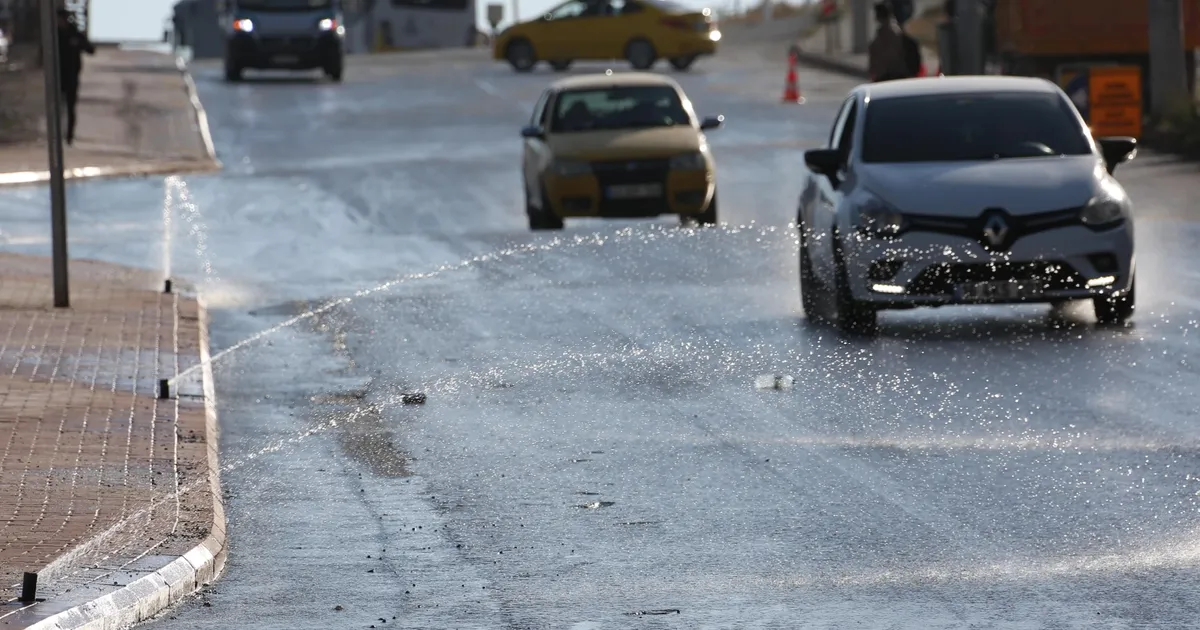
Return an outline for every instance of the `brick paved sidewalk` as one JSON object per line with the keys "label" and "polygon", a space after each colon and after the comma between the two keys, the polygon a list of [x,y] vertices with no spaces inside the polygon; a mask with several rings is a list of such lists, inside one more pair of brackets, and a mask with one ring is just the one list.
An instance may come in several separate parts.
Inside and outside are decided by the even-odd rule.
{"label": "brick paved sidewalk", "polygon": [[15,598],[22,571],[43,571],[44,588],[53,593],[64,584],[113,584],[112,572],[142,558],[180,556],[204,539],[213,524],[213,498],[210,494],[205,410],[202,389],[193,382],[173,385],[184,389],[182,396],[159,400],[157,382],[200,364],[198,303],[184,296],[162,293],[162,280],[155,274],[97,262],[71,261],[72,308],[53,309],[48,259],[0,253],[0,602]]}
{"label": "brick paved sidewalk", "polygon": [[[157,52],[100,48],[95,56],[86,56],[81,81],[76,143],[64,149],[68,176],[76,177],[101,174],[103,170],[115,170],[123,173],[212,170],[217,166],[199,122],[185,75],[179,70],[173,56]],[[11,174],[42,172],[48,169],[47,149],[44,137],[35,141],[0,144],[0,183],[18,183],[24,180]],[[36,98],[38,105],[27,104],[25,109],[41,107],[43,84],[39,70],[26,72],[8,80],[20,80],[27,84],[26,98]],[[38,125],[44,135],[44,122]]]}

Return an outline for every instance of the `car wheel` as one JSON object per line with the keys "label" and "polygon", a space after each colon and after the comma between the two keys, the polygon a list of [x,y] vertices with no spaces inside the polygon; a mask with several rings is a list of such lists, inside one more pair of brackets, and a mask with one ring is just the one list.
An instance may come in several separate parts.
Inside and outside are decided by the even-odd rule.
{"label": "car wheel", "polygon": [[558,60],[556,61],[550,61],[549,64],[554,71],[559,72],[565,72],[570,68],[572,64],[572,60]]}
{"label": "car wheel", "polygon": [[877,332],[877,311],[872,305],[855,299],[851,291],[847,269],[841,254],[840,241],[838,236],[834,234],[836,274],[835,284],[836,320],[838,329],[845,334],[860,335],[872,335]]}
{"label": "car wheel", "polygon": [[342,82],[343,78],[343,65],[340,61],[329,65],[325,69],[325,73],[328,78],[334,82]]}
{"label": "car wheel", "polygon": [[668,60],[671,66],[678,71],[685,71],[689,69],[697,59],[697,56],[693,55],[692,56],[672,57]]}
{"label": "car wheel", "polygon": [[243,70],[237,64],[231,61],[226,61],[224,69],[225,80],[228,82],[238,82],[242,80]]}
{"label": "car wheel", "polygon": [[819,283],[813,270],[806,227],[800,226],[799,270],[800,290],[802,308],[806,317],[811,321],[816,322],[825,320],[819,313],[821,298],[824,294],[824,287]]}
{"label": "car wheel", "polygon": [[522,39],[512,41],[507,47],[505,57],[516,72],[530,72],[535,66],[537,62],[536,54],[532,45],[529,41]]}
{"label": "car wheel", "polygon": [[[526,211],[530,229],[534,231],[559,230],[563,229],[564,225],[564,220],[546,209],[540,209],[533,206],[528,198],[526,200]],[[542,193],[543,201],[546,197],[545,192]]]}
{"label": "car wheel", "polygon": [[1135,278],[1128,291],[1115,296],[1100,296],[1093,298],[1093,305],[1096,317],[1101,324],[1110,325],[1125,325],[1132,317],[1135,310]]}
{"label": "car wheel", "polygon": [[644,39],[635,39],[628,43],[626,49],[626,58],[630,62],[632,67],[637,70],[649,70],[657,60],[657,54],[653,45],[648,41]]}
{"label": "car wheel", "polygon": [[717,224],[719,219],[717,193],[715,190],[708,206],[703,212],[696,216],[696,222],[701,226],[712,226]]}

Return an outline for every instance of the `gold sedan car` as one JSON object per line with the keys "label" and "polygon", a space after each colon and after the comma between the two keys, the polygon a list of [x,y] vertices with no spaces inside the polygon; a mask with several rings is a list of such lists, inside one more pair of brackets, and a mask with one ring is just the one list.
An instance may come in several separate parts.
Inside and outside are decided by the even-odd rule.
{"label": "gold sedan car", "polygon": [[567,217],[635,218],[677,214],[683,223],[716,224],[718,216],[714,161],[703,132],[722,126],[724,117],[718,116],[698,120],[688,99],[677,82],[666,76],[641,72],[578,76],[557,81],[545,90],[536,104],[529,125],[521,131],[524,139],[523,176],[529,225],[532,230],[561,229]]}

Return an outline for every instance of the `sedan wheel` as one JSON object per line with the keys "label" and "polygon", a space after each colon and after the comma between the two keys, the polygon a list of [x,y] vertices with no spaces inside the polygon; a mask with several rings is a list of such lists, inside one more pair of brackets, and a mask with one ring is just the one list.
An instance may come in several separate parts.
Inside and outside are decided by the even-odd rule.
{"label": "sedan wheel", "polygon": [[853,296],[850,287],[848,273],[838,245],[838,237],[834,235],[835,252],[837,271],[834,290],[836,306],[836,322],[839,330],[845,334],[858,335],[874,335],[877,331],[877,312],[873,305],[856,300]]}
{"label": "sedan wheel", "polygon": [[804,226],[800,227],[799,273],[802,308],[806,317],[813,322],[824,321],[819,312],[824,294],[824,287],[819,283],[813,270],[807,235]]}
{"label": "sedan wheel", "polygon": [[1096,317],[1101,324],[1110,325],[1125,325],[1132,317],[1136,308],[1135,298],[1135,278],[1128,291],[1116,296],[1103,296],[1093,298],[1093,305]]}

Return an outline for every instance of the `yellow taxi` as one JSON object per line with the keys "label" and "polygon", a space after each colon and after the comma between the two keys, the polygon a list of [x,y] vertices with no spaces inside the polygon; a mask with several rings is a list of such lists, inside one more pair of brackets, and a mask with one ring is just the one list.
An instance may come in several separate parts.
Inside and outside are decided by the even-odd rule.
{"label": "yellow taxi", "polygon": [[523,177],[529,226],[533,230],[562,229],[566,217],[635,218],[677,214],[683,223],[716,224],[718,213],[714,162],[704,132],[723,126],[723,116],[698,119],[692,105],[677,82],[667,76],[650,73],[629,73],[582,75],[556,81],[541,94],[527,127],[523,128]]}
{"label": "yellow taxi", "polygon": [[515,24],[498,35],[493,42],[493,58],[506,61],[518,72],[529,72],[541,61],[546,61],[556,71],[566,71],[574,60],[600,60],[627,59],[636,70],[648,70],[661,58],[666,58],[676,70],[686,70],[701,56],[715,54],[720,34],[710,8],[696,11],[667,0],[568,0],[537,19]]}

